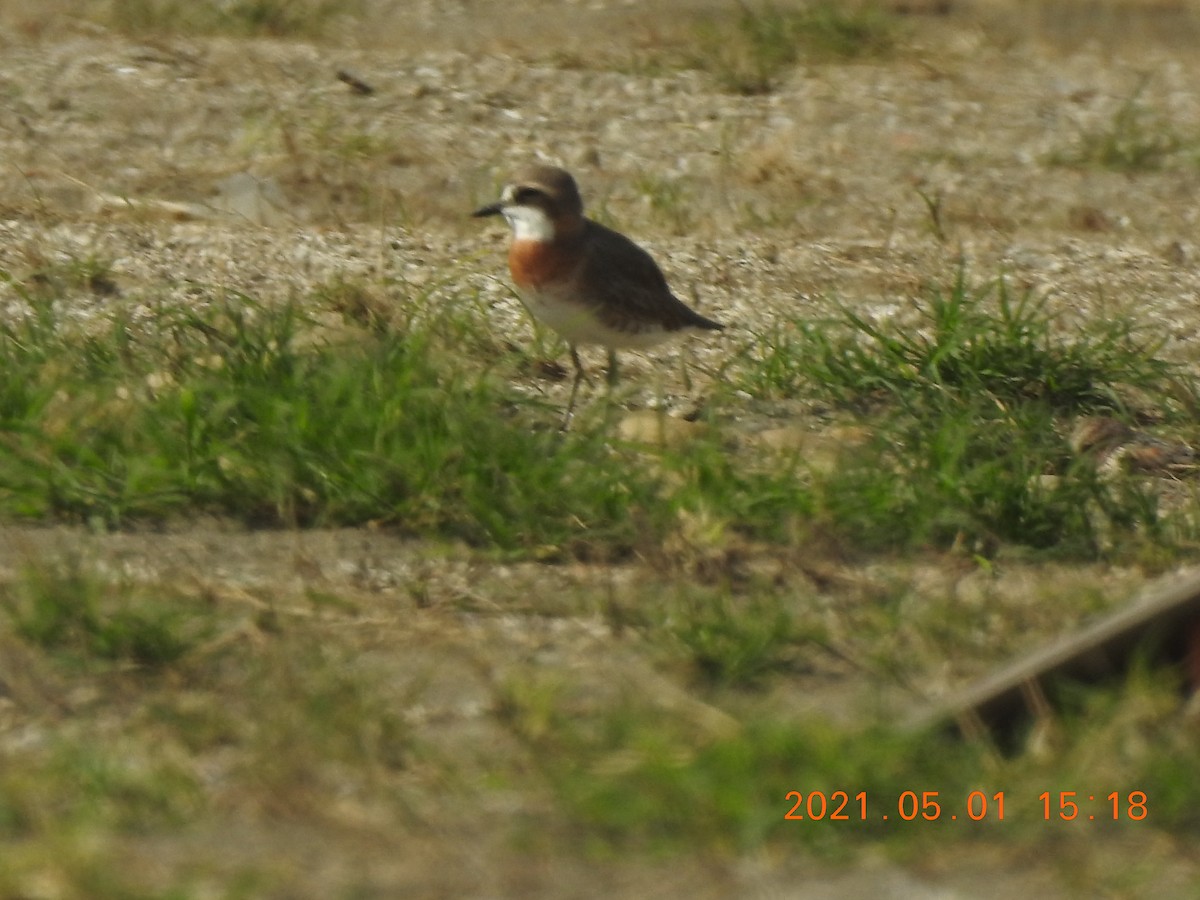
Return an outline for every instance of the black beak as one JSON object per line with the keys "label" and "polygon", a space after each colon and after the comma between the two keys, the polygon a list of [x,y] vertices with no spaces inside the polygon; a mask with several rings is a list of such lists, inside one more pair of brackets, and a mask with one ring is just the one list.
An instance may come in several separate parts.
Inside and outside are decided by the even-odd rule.
{"label": "black beak", "polygon": [[503,202],[497,202],[480,208],[472,213],[472,217],[486,217],[501,214],[503,209]]}

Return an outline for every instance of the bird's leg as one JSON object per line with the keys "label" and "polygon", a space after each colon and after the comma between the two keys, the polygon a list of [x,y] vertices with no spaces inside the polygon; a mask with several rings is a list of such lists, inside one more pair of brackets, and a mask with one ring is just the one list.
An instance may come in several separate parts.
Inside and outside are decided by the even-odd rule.
{"label": "bird's leg", "polygon": [[693,387],[688,364],[690,355],[686,349],[680,355],[680,368],[683,385],[686,392],[690,395],[692,391]]}
{"label": "bird's leg", "polygon": [[605,404],[606,418],[612,412],[614,404],[614,393],[618,379],[618,364],[616,351],[609,347],[608,354],[608,364],[606,376],[606,386]]}
{"label": "bird's leg", "polygon": [[562,426],[563,431],[567,431],[572,421],[574,408],[580,383],[587,377],[580,360],[575,346],[571,344],[569,350],[575,373],[571,391]]}

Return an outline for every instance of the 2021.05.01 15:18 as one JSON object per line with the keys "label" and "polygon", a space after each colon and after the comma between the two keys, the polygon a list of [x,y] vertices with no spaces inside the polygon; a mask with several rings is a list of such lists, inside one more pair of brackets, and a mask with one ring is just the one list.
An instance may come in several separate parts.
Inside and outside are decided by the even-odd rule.
{"label": "2021.05.01 15:18", "polygon": [[[1083,795],[1075,791],[1043,792],[1037,797],[1042,805],[1042,820],[1049,821],[1056,818],[1063,821],[1103,819],[1141,821],[1148,817],[1148,799],[1145,791],[1133,790],[1123,795],[1120,791],[1112,791],[1103,798],[1108,803],[1100,814],[1087,811]],[[846,791],[836,790],[827,795],[822,791],[803,793],[792,790],[784,798],[793,804],[783,818],[794,821],[867,821],[867,791],[861,791],[853,795]],[[938,791],[910,791],[901,792],[896,801],[897,818],[904,821],[948,819],[954,821],[959,819],[958,813],[944,810],[944,802]],[[988,796],[984,791],[974,790],[967,795],[963,810],[964,818],[973,821],[992,819],[1003,821],[1005,817],[1005,793],[1001,791]],[[1096,794],[1087,794],[1086,803],[1096,803]],[[885,821],[891,817],[886,813],[879,817]],[[1056,797],[1058,802],[1056,809],[1052,801]]]}

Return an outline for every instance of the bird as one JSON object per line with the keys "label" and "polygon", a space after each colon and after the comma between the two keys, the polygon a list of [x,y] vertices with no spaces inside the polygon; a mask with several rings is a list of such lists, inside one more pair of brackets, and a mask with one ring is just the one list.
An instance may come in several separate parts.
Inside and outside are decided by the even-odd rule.
{"label": "bird", "polygon": [[524,305],[535,318],[566,339],[575,373],[563,427],[570,424],[580,383],[586,376],[576,348],[580,345],[601,345],[609,351],[609,388],[616,382],[617,349],[645,349],[693,331],[722,331],[725,326],[696,312],[673,294],[661,269],[648,252],[626,236],[587,217],[575,178],[563,168],[538,164],[521,169],[503,189],[499,200],[473,211],[474,218],[502,215],[512,231],[508,254],[509,271]]}
{"label": "bird", "polygon": [[1076,421],[1069,437],[1070,448],[1079,456],[1089,459],[1101,474],[1109,476],[1121,471],[1174,476],[1196,473],[1199,455],[1194,448],[1181,442],[1164,440],[1135,429],[1111,417],[1090,415]]}

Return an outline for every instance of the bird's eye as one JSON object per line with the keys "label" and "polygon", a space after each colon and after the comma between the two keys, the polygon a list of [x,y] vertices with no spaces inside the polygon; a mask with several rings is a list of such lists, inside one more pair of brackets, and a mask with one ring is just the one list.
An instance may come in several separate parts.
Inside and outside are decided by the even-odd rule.
{"label": "bird's eye", "polygon": [[513,200],[517,203],[528,203],[534,201],[540,196],[542,192],[535,188],[529,187],[520,187],[515,191]]}

